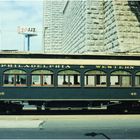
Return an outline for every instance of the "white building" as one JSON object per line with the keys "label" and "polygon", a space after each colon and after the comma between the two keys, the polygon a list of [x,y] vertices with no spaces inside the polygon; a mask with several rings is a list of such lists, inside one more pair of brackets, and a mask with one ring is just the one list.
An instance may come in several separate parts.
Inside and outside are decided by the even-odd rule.
{"label": "white building", "polygon": [[64,18],[63,27],[63,47],[64,53],[86,53],[90,52],[101,51],[103,47],[104,43],[103,42],[103,3],[101,2],[90,0],[86,1],[80,0],[82,1],[67,1],[67,3],[65,6]]}
{"label": "white building", "polygon": [[131,52],[140,51],[140,6],[138,1],[118,0],[110,0],[104,2],[104,14],[105,12],[104,23],[105,27],[104,30],[105,40],[104,51],[115,52]]}
{"label": "white building", "polygon": [[44,51],[48,53],[80,53],[80,54],[84,53],[105,52],[125,52],[132,51],[130,52],[140,51],[140,6],[138,1],[118,0],[60,0],[56,1],[52,0],[45,0],[44,9]]}
{"label": "white building", "polygon": [[48,53],[57,53],[61,52],[60,49],[61,51],[62,43],[62,29],[63,19],[63,15],[62,11],[64,2],[60,0],[45,0],[44,3],[43,7],[44,9],[43,18],[44,16],[43,21],[44,19],[43,24],[43,37],[44,51]]}

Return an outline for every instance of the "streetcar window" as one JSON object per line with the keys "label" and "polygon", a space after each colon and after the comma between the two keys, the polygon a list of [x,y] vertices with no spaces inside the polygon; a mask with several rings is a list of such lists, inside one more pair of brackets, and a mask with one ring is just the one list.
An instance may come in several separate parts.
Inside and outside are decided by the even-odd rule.
{"label": "streetcar window", "polygon": [[53,84],[53,80],[54,82],[53,77],[53,72],[48,70],[35,70],[37,71],[33,71],[32,74],[32,86],[52,86]]}
{"label": "streetcar window", "polygon": [[85,81],[85,86],[89,87],[93,87],[100,86],[100,87],[104,86],[102,87],[106,86],[106,73],[102,71],[92,70],[93,71],[89,71],[85,73],[85,79],[84,77]]}
{"label": "streetcar window", "polygon": [[129,72],[123,71],[114,71],[116,72],[112,72],[110,78],[110,84],[111,86],[120,87],[127,87],[131,86],[131,74]]}
{"label": "streetcar window", "polygon": [[140,86],[140,72],[137,72],[135,76],[135,86]]}
{"label": "streetcar window", "polygon": [[69,77],[66,75],[59,75],[58,78],[58,85],[66,85],[64,86],[68,85],[68,83],[69,79],[68,81]]}
{"label": "streetcar window", "polygon": [[8,74],[4,75],[4,86],[14,86],[15,84],[14,80],[15,81],[14,79],[16,77],[13,75],[6,75]]}
{"label": "streetcar window", "polygon": [[12,70],[8,70],[4,72],[3,79],[3,85],[6,86],[26,86],[27,84],[27,77],[26,72],[21,70],[14,69]]}
{"label": "streetcar window", "polygon": [[43,75],[43,86],[53,85],[53,75]]}
{"label": "streetcar window", "polygon": [[40,75],[32,75],[32,85],[35,86],[41,86],[41,79]]}
{"label": "streetcar window", "polygon": [[80,86],[80,73],[76,71],[70,70],[64,70],[66,71],[62,71],[58,73],[58,86]]}
{"label": "streetcar window", "polygon": [[25,75],[16,75],[16,86],[25,85],[26,85],[27,81],[27,76]]}

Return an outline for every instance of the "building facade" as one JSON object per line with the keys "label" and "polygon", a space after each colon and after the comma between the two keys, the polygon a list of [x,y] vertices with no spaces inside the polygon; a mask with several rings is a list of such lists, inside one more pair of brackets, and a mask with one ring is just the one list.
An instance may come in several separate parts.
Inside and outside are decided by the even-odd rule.
{"label": "building facade", "polygon": [[67,1],[67,4],[66,2],[65,7],[63,13],[64,18],[63,27],[63,41],[62,45],[64,53],[77,53],[82,50],[82,49],[85,45],[85,30],[86,26],[85,21],[86,20],[85,13],[85,1]]}
{"label": "building facade", "polygon": [[104,25],[105,25],[104,29],[104,33],[105,37],[104,42],[105,42],[103,51],[115,52],[135,52],[140,51],[140,6],[138,1],[134,1],[122,0],[124,1],[118,0],[112,0],[108,1],[105,1],[104,4]]}
{"label": "building facade", "polygon": [[45,0],[44,7],[44,51],[47,53],[78,53],[83,54],[83,53],[106,52],[135,52],[140,51],[140,6],[138,1],[120,0],[61,0],[56,1],[52,0]]}
{"label": "building facade", "polygon": [[43,45],[44,52],[51,53],[57,53],[61,52],[62,44],[62,32],[63,16],[62,11],[64,3],[63,1],[59,0],[45,0],[43,5],[44,10],[43,15],[43,43],[44,47]]}
{"label": "building facade", "polygon": [[81,0],[83,1],[67,1],[66,7],[65,8],[65,12],[63,13],[64,17],[63,27],[63,42],[62,46],[63,46],[64,53],[86,53],[98,51],[101,51],[104,44],[103,41],[104,40],[103,35],[103,3],[100,1],[95,1],[91,0],[85,1]]}

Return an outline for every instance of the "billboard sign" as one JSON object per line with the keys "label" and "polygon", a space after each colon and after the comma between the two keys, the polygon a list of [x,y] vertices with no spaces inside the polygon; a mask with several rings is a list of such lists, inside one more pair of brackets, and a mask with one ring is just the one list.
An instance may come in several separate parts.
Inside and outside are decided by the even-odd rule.
{"label": "billboard sign", "polygon": [[25,26],[22,27],[18,26],[18,33],[20,34],[31,35],[35,35],[36,36],[37,35],[36,30],[36,28],[30,27],[23,27]]}

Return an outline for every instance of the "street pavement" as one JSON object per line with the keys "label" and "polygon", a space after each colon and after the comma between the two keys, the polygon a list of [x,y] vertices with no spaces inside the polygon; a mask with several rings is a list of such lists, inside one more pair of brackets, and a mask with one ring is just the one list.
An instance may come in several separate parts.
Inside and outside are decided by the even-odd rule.
{"label": "street pavement", "polygon": [[140,139],[140,115],[56,115],[58,116],[53,115],[53,116],[50,115],[48,116],[0,116],[0,139]]}

